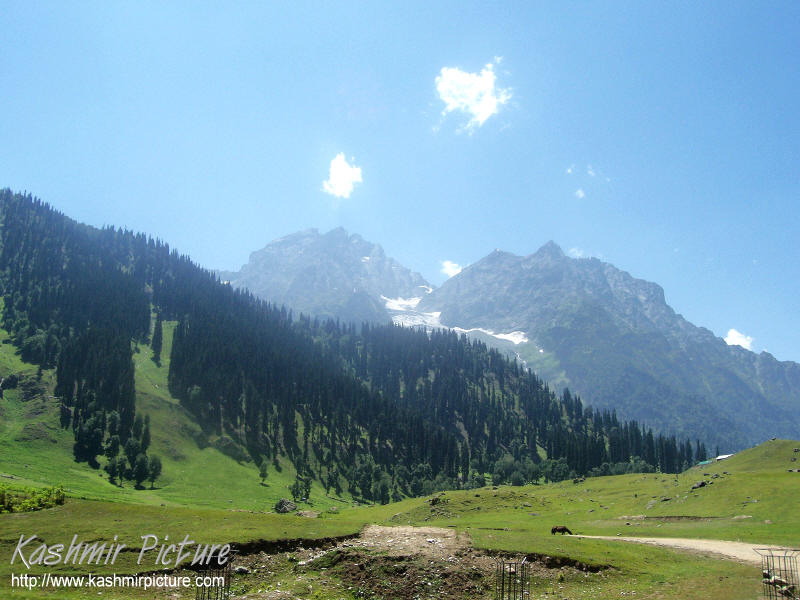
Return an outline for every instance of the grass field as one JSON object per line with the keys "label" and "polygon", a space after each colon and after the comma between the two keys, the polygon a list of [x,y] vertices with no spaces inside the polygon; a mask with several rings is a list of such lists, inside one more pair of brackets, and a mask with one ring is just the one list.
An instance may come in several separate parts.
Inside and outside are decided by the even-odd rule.
{"label": "grass field", "polygon": [[[154,489],[135,490],[131,482],[125,482],[122,487],[109,483],[105,472],[74,462],[72,455],[73,436],[71,430],[61,430],[58,420],[58,403],[51,395],[55,377],[51,371],[42,372],[41,385],[46,392],[34,401],[25,403],[19,390],[7,390],[0,407],[0,481],[15,486],[40,487],[63,483],[72,497],[142,504],[177,506],[235,507],[250,510],[267,510],[280,498],[288,496],[288,486],[294,482],[295,472],[291,463],[281,461],[282,471],[277,471],[270,462],[266,483],[262,486],[256,464],[232,458],[215,447],[217,435],[204,433],[183,407],[168,393],[167,380],[174,322],[165,322],[161,366],[154,364],[150,347],[140,346],[134,356],[136,375],[137,413],[150,414],[152,443],[149,453],[162,458],[163,472]],[[0,347],[0,376],[12,373],[23,373],[31,377],[36,376],[36,367],[22,363],[11,344],[3,343]],[[312,488],[311,498],[325,497],[324,489],[316,483]],[[9,336],[0,330],[0,342]],[[350,501],[346,493],[340,500]]]}
{"label": "grass field", "polygon": [[[579,534],[705,538],[800,547],[800,473],[788,472],[798,467],[800,441],[772,440],[719,463],[691,469],[680,475],[638,474],[518,487],[503,486],[452,492],[385,505],[353,507],[350,498],[328,498],[315,486],[310,503],[299,508],[319,511],[318,518],[272,514],[271,507],[295,477],[289,464],[279,473],[271,466],[266,486],[262,486],[253,462],[238,461],[215,448],[215,436],[204,433],[165,388],[174,323],[165,323],[162,366],[154,364],[147,346],[135,353],[138,411],[151,415],[152,453],[161,456],[165,469],[154,490],[110,485],[104,472],[72,461],[72,433],[58,427],[58,405],[51,395],[54,374],[23,363],[9,343],[0,343],[0,377],[14,372],[25,376],[39,393],[26,399],[24,389],[7,390],[0,406],[0,484],[16,488],[63,484],[70,494],[65,505],[36,512],[0,515],[0,598],[194,598],[194,591],[110,590],[30,590],[11,588],[11,576],[25,570],[10,561],[20,536],[37,535],[37,542],[69,544],[73,535],[84,541],[111,542],[114,536],[128,547],[114,564],[92,566],[97,573],[136,573],[157,571],[152,553],[137,565],[138,550],[146,533],[176,542],[188,534],[194,542],[249,544],[252,572],[234,577],[235,597],[262,598],[359,598],[420,597],[455,598],[447,592],[447,579],[461,575],[417,559],[398,565],[379,552],[353,549],[344,562],[316,560],[301,568],[299,548],[315,546],[314,540],[356,535],[365,524],[436,526],[468,533],[475,547],[487,551],[549,558],[535,575],[532,598],[606,599],[623,597],[673,599],[753,600],[761,589],[758,569],[731,561],[622,542],[549,535],[551,526],[562,523]],[[489,579],[475,576],[471,598],[491,598]],[[53,574],[84,574],[86,567],[57,565],[46,569]],[[280,540],[307,540],[290,544],[279,553],[271,543]],[[352,572],[352,564],[362,565],[369,577]],[[412,580],[424,582],[412,591],[402,587]],[[703,479],[708,485],[692,491],[692,485]],[[386,580],[383,593],[371,584]],[[0,330],[0,342],[8,337]]]}

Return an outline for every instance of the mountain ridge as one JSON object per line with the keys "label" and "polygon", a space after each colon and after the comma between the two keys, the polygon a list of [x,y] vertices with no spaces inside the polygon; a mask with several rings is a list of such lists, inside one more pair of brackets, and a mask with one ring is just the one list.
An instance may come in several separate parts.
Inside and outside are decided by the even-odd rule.
{"label": "mountain ridge", "polygon": [[[734,435],[711,435],[729,444],[754,443],[772,435],[796,435],[800,430],[797,401],[800,390],[800,365],[791,361],[779,361],[767,352],[758,354],[737,346],[730,346],[707,329],[690,323],[666,303],[664,291],[658,284],[633,277],[629,273],[596,258],[572,258],[567,256],[552,240],[532,254],[523,257],[497,250],[466,268],[421,300],[416,309],[424,313],[438,313],[441,325],[460,328],[481,327],[496,330],[522,330],[541,353],[552,354],[566,374],[566,382],[594,406],[617,408],[624,416],[649,422],[646,392],[632,392],[628,399],[605,392],[631,379],[631,385],[661,389],[652,396],[662,401],[672,400],[685,409],[694,402],[699,412],[712,411],[731,418]],[[555,369],[538,370],[546,381]],[[536,353],[528,353],[536,370]],[[686,432],[698,432],[698,427],[688,427]]]}
{"label": "mountain ridge", "polygon": [[618,410],[622,416],[643,421],[659,430],[705,439],[736,449],[774,436],[799,436],[800,365],[727,344],[707,328],[693,324],[667,304],[664,288],[597,258],[572,258],[552,239],[530,254],[521,256],[497,248],[436,288],[419,275],[388,257],[381,247],[339,227],[323,234],[311,228],[275,240],[254,253],[239,272],[219,274],[259,296],[310,315],[356,322],[387,322],[390,318],[397,324],[430,329],[449,328],[492,345],[521,360],[552,385],[571,387],[596,408]]}
{"label": "mountain ridge", "polygon": [[238,271],[218,271],[219,276],[235,287],[245,288],[258,297],[277,304],[284,304],[305,314],[323,318],[331,317],[354,322],[368,321],[387,322],[391,319],[382,298],[412,297],[432,287],[420,274],[404,267],[386,254],[381,246],[367,241],[358,234],[350,234],[341,226],[322,234],[315,228],[307,229],[274,240],[261,249],[251,253],[248,262]]}
{"label": "mountain ridge", "polygon": [[[219,282],[219,277],[152,237],[109,227],[101,230],[75,222],[36,199],[0,189],[0,327],[22,360],[54,375],[48,418],[52,431],[72,430],[72,458],[92,470],[105,468],[110,486],[122,478],[141,484],[151,463],[151,428],[141,411],[150,394],[135,386],[145,370],[162,369],[157,377],[193,423],[189,435],[201,451],[211,443],[225,456],[280,471],[287,460],[294,468],[293,497],[306,499],[313,480],[340,496],[346,487],[351,496],[386,503],[395,498],[443,489],[481,486],[490,472],[493,483],[569,479],[576,475],[651,470],[674,473],[707,456],[703,444],[664,437],[607,411],[593,411],[566,390],[559,396],[533,374],[486,345],[442,329],[432,333],[390,325],[354,324],[292,316],[291,311]],[[4,360],[0,378],[17,376]],[[163,421],[153,424],[153,431],[171,426]],[[148,344],[152,353],[134,359]],[[171,403],[166,395],[158,394],[155,401]],[[343,232],[333,236],[354,243]],[[62,434],[61,459],[67,442]]]}

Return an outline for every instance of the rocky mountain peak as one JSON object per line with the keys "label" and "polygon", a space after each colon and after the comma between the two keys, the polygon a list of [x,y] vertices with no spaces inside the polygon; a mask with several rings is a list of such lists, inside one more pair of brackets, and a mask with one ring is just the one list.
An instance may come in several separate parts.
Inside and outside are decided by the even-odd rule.
{"label": "rocky mountain peak", "polygon": [[220,273],[221,278],[230,281],[232,286],[246,288],[257,296],[278,304],[284,304],[299,312],[322,317],[334,317],[354,322],[369,321],[385,322],[389,320],[383,297],[391,298],[419,296],[423,288],[429,287],[422,276],[404,267],[386,255],[381,246],[365,240],[359,234],[350,234],[341,226],[322,234],[316,229],[309,229],[285,236],[252,253],[248,262],[237,272]]}
{"label": "rocky mountain peak", "polygon": [[533,256],[543,258],[545,257],[553,259],[560,259],[566,257],[560,246],[553,241],[550,240],[540,248]]}

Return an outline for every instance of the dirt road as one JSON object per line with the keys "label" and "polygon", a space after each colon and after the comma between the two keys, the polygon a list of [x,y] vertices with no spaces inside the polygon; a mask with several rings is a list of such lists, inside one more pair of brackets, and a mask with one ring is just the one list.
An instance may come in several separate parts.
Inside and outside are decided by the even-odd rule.
{"label": "dirt road", "polygon": [[582,535],[577,537],[610,540],[617,540],[663,546],[706,554],[715,554],[730,559],[755,565],[761,565],[761,557],[755,552],[755,548],[763,548],[784,549],[778,547],[761,544],[715,540],[679,538],[618,537],[614,536],[588,536]]}

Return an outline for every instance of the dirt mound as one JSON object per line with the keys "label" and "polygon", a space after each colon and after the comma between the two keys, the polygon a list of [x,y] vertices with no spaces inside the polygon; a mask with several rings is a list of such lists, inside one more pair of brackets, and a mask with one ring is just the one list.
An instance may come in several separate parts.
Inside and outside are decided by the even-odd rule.
{"label": "dirt mound", "polygon": [[[286,540],[280,545],[254,547],[237,555],[234,567],[245,567],[233,577],[242,599],[257,600],[310,599],[322,588],[332,598],[346,597],[400,600],[460,600],[466,598],[487,598],[495,583],[495,555],[473,548],[469,534],[447,528],[399,526],[393,527],[371,525],[364,528],[358,536],[318,543],[312,540],[291,544]],[[547,556],[529,555],[528,560],[533,578],[541,586],[564,577],[591,577],[592,570],[571,564],[569,559]]]}
{"label": "dirt mound", "polygon": [[450,562],[433,560],[420,554],[414,556],[404,555],[387,556],[361,552],[357,548],[346,551],[339,551],[342,560],[332,569],[339,577],[357,590],[357,596],[408,600],[424,598],[432,598],[450,600],[481,597],[490,587],[493,580],[487,571],[474,565],[468,565],[456,560]]}
{"label": "dirt mound", "polygon": [[446,560],[450,557],[457,555],[461,556],[471,550],[471,540],[466,533],[459,534],[453,529],[429,527],[415,527],[407,526],[387,527],[375,525],[369,525],[363,529],[358,539],[345,542],[346,546],[357,546],[372,550],[384,551],[391,556],[424,556],[439,560]]}

